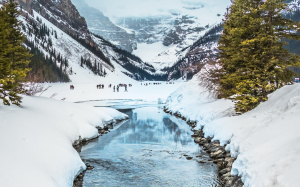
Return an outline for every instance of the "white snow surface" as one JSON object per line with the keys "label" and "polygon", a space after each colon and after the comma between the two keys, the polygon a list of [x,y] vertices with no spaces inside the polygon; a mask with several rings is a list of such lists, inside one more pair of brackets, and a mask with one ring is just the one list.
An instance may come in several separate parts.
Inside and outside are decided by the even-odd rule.
{"label": "white snow surface", "polygon": [[168,97],[168,108],[174,112],[176,111],[192,120],[197,120],[199,125],[196,127],[204,126],[204,131],[206,136],[213,136],[215,140],[220,140],[222,145],[227,144],[229,140],[230,142],[225,149],[231,152],[231,155],[238,158],[233,165],[231,173],[235,175],[241,176],[245,187],[294,187],[299,186],[299,182],[298,171],[300,167],[300,128],[299,124],[300,118],[299,114],[300,106],[300,84],[285,86],[269,95],[269,100],[261,104],[253,110],[239,116],[232,116],[234,103],[225,99],[217,100],[208,97],[207,93],[203,92],[203,88],[199,87],[195,78],[183,85]]}
{"label": "white snow surface", "polygon": [[1,149],[0,158],[0,182],[1,186],[10,187],[28,186],[33,187],[59,187],[72,186],[74,177],[80,170],[85,169],[85,166],[76,150],[72,146],[73,142],[81,137],[89,139],[97,136],[98,132],[96,126],[102,127],[105,123],[118,119],[125,119],[126,115],[110,108],[97,108],[89,106],[75,104],[42,97],[28,97],[24,97],[22,107],[0,105],[0,145]]}

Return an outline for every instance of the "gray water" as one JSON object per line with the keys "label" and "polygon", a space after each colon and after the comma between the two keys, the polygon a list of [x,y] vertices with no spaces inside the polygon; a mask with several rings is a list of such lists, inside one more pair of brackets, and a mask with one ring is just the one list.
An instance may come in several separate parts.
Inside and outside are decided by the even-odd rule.
{"label": "gray water", "polygon": [[[96,168],[86,172],[83,181],[83,186],[89,187],[98,186],[110,187],[131,186],[145,187],[150,186],[170,186],[175,187],[177,186],[218,187],[222,185],[217,173],[218,169],[216,165],[209,161],[209,157],[198,145],[194,143],[191,137],[193,133],[185,122],[173,116],[166,114],[159,107],[145,107],[136,109],[120,110],[128,115],[130,119],[122,123],[117,125],[109,133],[99,137],[98,141],[92,142],[83,148],[80,154],[85,163],[89,163]],[[193,157],[190,161],[186,157]],[[199,163],[204,160],[207,163]]]}

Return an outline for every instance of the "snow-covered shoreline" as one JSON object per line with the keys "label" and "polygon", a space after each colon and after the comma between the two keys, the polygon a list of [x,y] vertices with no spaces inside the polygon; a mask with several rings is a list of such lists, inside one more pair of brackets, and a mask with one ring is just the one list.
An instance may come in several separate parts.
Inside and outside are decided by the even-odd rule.
{"label": "snow-covered shoreline", "polygon": [[22,107],[0,105],[0,144],[1,148],[0,159],[0,184],[7,187],[14,186],[26,186],[37,187],[42,186],[47,187],[68,186],[72,186],[74,178],[78,173],[77,172],[86,168],[79,155],[72,145],[80,137],[83,139],[90,139],[98,136],[98,129],[95,127],[103,127],[103,125],[113,121],[127,118],[128,116],[113,109],[103,107],[99,108],[71,103],[40,97],[29,97],[25,96],[23,99]]}
{"label": "snow-covered shoreline", "polygon": [[300,128],[298,124],[300,119],[299,113],[300,107],[300,84],[285,86],[271,94],[268,101],[261,103],[258,107],[251,111],[239,116],[233,116],[233,110],[234,102],[227,100],[216,100],[208,97],[208,95],[202,88],[198,86],[198,81],[196,77],[193,80],[183,85],[170,95],[168,99],[168,110],[186,117],[187,119],[198,123],[197,129],[203,127],[203,131],[206,137],[214,137],[212,141],[219,140],[221,146],[230,142],[225,148],[233,157],[237,157],[236,161],[232,164],[231,174],[240,176],[241,177],[245,187],[261,187],[268,186],[295,187],[299,185],[297,174],[300,167],[300,149],[299,145],[300,135]]}

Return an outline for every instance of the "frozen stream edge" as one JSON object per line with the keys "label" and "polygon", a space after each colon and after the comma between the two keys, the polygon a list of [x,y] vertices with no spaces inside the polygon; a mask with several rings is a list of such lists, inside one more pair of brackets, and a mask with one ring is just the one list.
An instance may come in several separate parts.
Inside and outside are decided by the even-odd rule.
{"label": "frozen stream edge", "polygon": [[[219,140],[211,141],[214,137],[209,137],[205,138],[203,128],[199,130],[194,130],[194,135],[193,133],[192,138],[194,138],[194,142],[198,144],[203,147],[203,150],[207,152],[213,160],[213,163],[217,164],[219,168],[220,169],[219,174],[224,181],[225,183],[225,187],[243,187],[244,185],[242,181],[240,176],[235,175],[235,176],[231,175],[231,171],[233,162],[236,160],[236,157],[231,157],[231,156],[230,152],[226,152],[225,148],[226,144],[224,146],[220,146],[220,142]],[[165,107],[164,108],[164,112],[175,116],[182,119],[182,120],[186,121],[187,118],[177,113],[171,113],[173,112]],[[192,121],[188,120],[187,123],[189,125],[193,128],[196,127],[196,121]]]}
{"label": "frozen stream edge", "polygon": [[[81,152],[82,147],[93,141],[97,139],[104,134],[108,134],[106,133],[110,132],[109,127],[112,126],[116,125],[120,126],[121,124],[122,123],[129,119],[127,118],[119,120],[114,119],[113,121],[104,122],[104,126],[103,130],[100,126],[96,127],[98,130],[98,136],[90,138],[91,139],[81,139],[81,137],[72,144],[74,149],[79,153]],[[88,163],[85,163],[86,167],[85,169],[83,168],[80,169],[75,176],[73,182],[73,187],[77,187],[82,186],[84,176],[86,171],[89,170],[93,170],[91,169],[95,168]]]}

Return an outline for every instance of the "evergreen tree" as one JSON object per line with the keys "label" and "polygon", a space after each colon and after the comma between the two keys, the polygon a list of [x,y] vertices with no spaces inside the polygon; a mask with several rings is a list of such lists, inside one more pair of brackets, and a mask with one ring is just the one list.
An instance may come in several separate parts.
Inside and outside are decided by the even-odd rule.
{"label": "evergreen tree", "polygon": [[84,60],[82,56],[81,57],[81,61],[80,66],[83,67]]}
{"label": "evergreen tree", "polygon": [[17,18],[19,14],[17,8],[17,4],[12,0],[8,2],[3,4],[0,10],[0,68],[0,97],[5,105],[15,104],[16,105],[20,105],[21,101],[21,96],[18,94],[24,93],[24,88],[22,83],[25,81],[26,74],[29,70],[27,67],[31,56],[27,49],[22,46],[22,43],[26,40],[20,29],[21,24]]}
{"label": "evergreen tree", "polygon": [[236,109],[237,112],[245,112],[254,108],[262,101],[267,100],[267,95],[281,86],[290,82],[293,75],[291,71],[287,69],[289,65],[294,65],[299,61],[299,57],[293,54],[289,54],[287,50],[282,47],[287,43],[282,42],[283,37],[290,38],[299,39],[300,36],[286,31],[293,30],[299,30],[299,25],[290,20],[282,18],[281,11],[287,9],[287,5],[281,0],[267,0],[263,2],[260,0],[235,0],[230,8],[230,13],[225,17],[224,30],[219,42],[219,48],[221,51],[219,54],[219,61],[222,68],[219,73],[220,79],[219,98],[223,97],[227,98],[234,95],[237,102]]}

